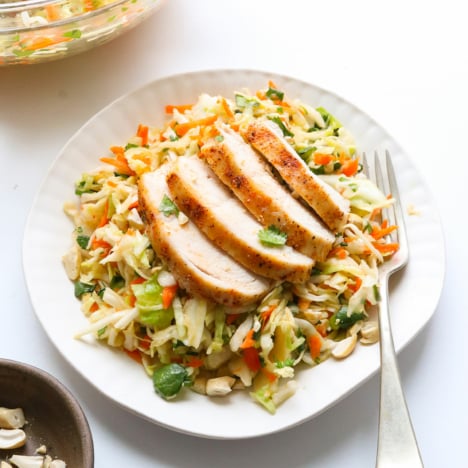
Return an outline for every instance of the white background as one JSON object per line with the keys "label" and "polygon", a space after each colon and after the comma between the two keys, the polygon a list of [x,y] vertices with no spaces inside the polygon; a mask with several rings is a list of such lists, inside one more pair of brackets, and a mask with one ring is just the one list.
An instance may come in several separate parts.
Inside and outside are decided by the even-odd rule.
{"label": "white background", "polygon": [[303,467],[374,467],[377,436],[378,378],[373,378],[325,413],[300,426],[275,435],[244,441],[207,440],[170,432],[126,412],[105,399],[66,363],[45,335],[30,305],[21,267],[22,237],[26,218],[41,181],[62,146],[87,119],[117,97],[156,78],[180,72],[218,68],[252,68],[286,74],[303,79],[341,95],[375,118],[401,144],[433,191],[445,231],[447,263],[446,279],[439,305],[429,324],[399,355],[403,383],[426,467],[466,467],[467,404],[468,312],[467,288],[468,268],[466,190],[467,186],[468,30],[462,1],[394,1],[386,3],[369,1],[261,0],[169,0],[162,9],[135,29],[108,44],[70,59],[27,67],[0,68],[0,318],[0,356],[29,362],[54,374],[73,391],[84,408],[94,435],[96,467]]}

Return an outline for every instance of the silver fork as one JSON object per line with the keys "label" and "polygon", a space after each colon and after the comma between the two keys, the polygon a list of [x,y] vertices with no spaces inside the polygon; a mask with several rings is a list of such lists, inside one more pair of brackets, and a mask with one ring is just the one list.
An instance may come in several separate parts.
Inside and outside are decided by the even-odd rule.
{"label": "silver fork", "polygon": [[389,277],[407,264],[409,256],[408,243],[400,198],[390,154],[386,150],[385,155],[385,165],[383,170],[376,151],[371,165],[363,153],[363,167],[364,171],[384,193],[391,193],[394,200],[392,207],[385,209],[389,224],[396,224],[398,229],[389,234],[390,242],[399,242],[399,249],[391,259],[383,264],[379,269],[380,279],[380,290],[379,317],[381,372],[380,381],[380,403],[379,426],[376,468],[414,468],[423,467],[423,464],[401,384],[398,366],[392,334],[389,310]]}

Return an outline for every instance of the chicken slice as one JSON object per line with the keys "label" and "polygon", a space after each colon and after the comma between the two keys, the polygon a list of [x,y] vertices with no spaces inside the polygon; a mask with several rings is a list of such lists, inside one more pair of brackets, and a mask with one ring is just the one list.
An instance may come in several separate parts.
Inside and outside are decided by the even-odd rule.
{"label": "chicken slice", "polygon": [[216,245],[224,250],[245,267],[257,274],[277,280],[286,280],[297,283],[305,282],[310,276],[314,261],[310,258],[298,252],[286,245],[272,247],[263,245],[260,241],[258,235],[263,228],[245,209],[239,201],[222,183],[205,163],[197,157],[181,157],[177,159],[168,174],[167,181],[170,191],[177,205]]}
{"label": "chicken slice", "polygon": [[244,137],[274,166],[290,188],[306,201],[315,211],[329,228],[335,232],[339,231],[347,221],[349,210],[349,202],[331,187],[314,174],[284,137],[278,125],[269,120],[258,120],[251,123],[243,133]]}
{"label": "chicken slice", "polygon": [[142,208],[142,216],[145,220],[148,227],[148,233],[153,247],[158,256],[166,263],[181,287],[196,296],[201,296],[229,307],[241,308],[252,304],[264,297],[271,287],[270,282],[254,274],[240,265],[209,241],[191,221],[181,224],[176,214],[166,215],[159,208],[164,197],[170,195],[166,183],[168,164],[153,172],[143,174],[139,182],[139,201]]}
{"label": "chicken slice", "polygon": [[269,172],[265,163],[260,155],[237,133],[225,126],[219,126],[218,130],[223,138],[220,142],[214,140],[204,145],[201,150],[201,156],[216,174],[234,193],[255,218],[263,225],[274,225],[288,235],[287,243],[304,254],[318,261],[323,261],[332,247],[335,237],[322,223],[313,212],[309,210],[293,197],[289,191]]}

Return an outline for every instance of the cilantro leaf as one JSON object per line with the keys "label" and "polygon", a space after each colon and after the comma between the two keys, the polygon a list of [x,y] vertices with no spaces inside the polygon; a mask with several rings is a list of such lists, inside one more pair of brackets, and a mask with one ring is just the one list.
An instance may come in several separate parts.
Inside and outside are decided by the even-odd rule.
{"label": "cilantro leaf", "polygon": [[177,215],[179,214],[179,210],[172,200],[165,194],[163,197],[159,206],[159,210],[167,217],[173,215]]}
{"label": "cilantro leaf", "polygon": [[274,247],[275,246],[281,246],[285,244],[287,239],[287,234],[281,231],[274,225],[270,225],[268,228],[264,228],[258,232],[258,237],[261,243],[265,245]]}

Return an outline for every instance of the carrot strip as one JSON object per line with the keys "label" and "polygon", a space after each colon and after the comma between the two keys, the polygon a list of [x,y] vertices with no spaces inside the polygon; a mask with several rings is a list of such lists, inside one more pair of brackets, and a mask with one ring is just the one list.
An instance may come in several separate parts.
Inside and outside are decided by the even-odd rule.
{"label": "carrot strip", "polygon": [[214,114],[213,116],[209,116],[205,118],[184,123],[177,124],[174,129],[176,133],[179,137],[184,136],[189,130],[198,126],[205,126],[213,124],[217,120],[218,116]]}
{"label": "carrot strip", "polygon": [[230,325],[236,321],[238,317],[240,317],[241,314],[237,314],[233,313],[235,314],[226,314],[226,318],[225,321],[227,325]]}
{"label": "carrot strip", "polygon": [[264,327],[268,321],[273,311],[275,310],[276,306],[277,305],[273,305],[264,311],[260,313],[260,319],[262,322],[262,327]]}
{"label": "carrot strip", "polygon": [[140,364],[142,363],[142,359],[141,354],[138,350],[135,350],[131,351],[124,348],[125,353],[132,359],[138,363]]}
{"label": "carrot strip", "polygon": [[197,368],[201,367],[204,363],[205,362],[201,359],[193,356],[187,361],[186,365],[193,368]]}
{"label": "carrot strip", "polygon": [[329,257],[337,256],[339,259],[343,259],[347,257],[348,254],[346,250],[342,247],[338,246],[339,247],[336,247],[329,252]]}
{"label": "carrot strip", "polygon": [[104,210],[101,218],[97,226],[98,228],[101,227],[105,226],[109,221],[108,213],[109,211],[109,201],[107,198],[104,205]]}
{"label": "carrot strip", "polygon": [[398,228],[397,227],[396,225],[392,225],[384,228],[374,228],[371,234],[372,237],[376,240],[380,239],[386,236]]}
{"label": "carrot strip", "polygon": [[41,37],[35,39],[24,47],[26,50],[33,51],[48,47],[55,44],[72,40],[72,38],[68,37],[53,37],[55,38],[47,37]]}
{"label": "carrot strip", "polygon": [[355,292],[360,289],[360,288],[362,285],[362,280],[360,277],[356,277],[354,283],[347,286],[351,291]]}
{"label": "carrot strip", "polygon": [[373,242],[372,244],[380,253],[385,254],[392,254],[399,250],[399,244],[397,243],[383,243]]}
{"label": "carrot strip", "polygon": [[300,311],[306,311],[309,306],[311,302],[310,300],[300,297],[298,300],[298,307]]}
{"label": "carrot strip", "polygon": [[278,377],[275,373],[270,371],[265,368],[262,368],[261,372],[264,374],[271,383],[275,382],[278,378]]}
{"label": "carrot strip", "polygon": [[255,348],[251,347],[244,350],[243,351],[243,357],[244,361],[249,369],[255,372],[261,369],[261,363],[258,351]]}
{"label": "carrot strip", "polygon": [[116,156],[115,158],[105,157],[101,157],[100,161],[108,164],[113,165],[118,173],[131,176],[136,174],[130,167],[125,157],[125,151],[123,147],[119,146],[114,146],[110,148],[112,153]]}
{"label": "carrot strip", "polygon": [[234,114],[225,98],[223,97],[221,101],[222,106],[225,113],[226,113],[227,117],[232,118],[234,117]]}
{"label": "carrot strip", "polygon": [[308,341],[310,352],[312,359],[316,359],[320,354],[322,343],[322,341],[319,335],[316,334],[312,335],[308,338]]}
{"label": "carrot strip", "polygon": [[137,131],[137,136],[141,138],[141,144],[142,146],[146,146],[148,143],[148,137],[149,129],[147,125],[139,124]]}
{"label": "carrot strip", "polygon": [[323,165],[327,165],[328,164],[332,161],[333,157],[331,154],[321,153],[314,153],[313,158],[315,164]]}
{"label": "carrot strip", "polygon": [[355,159],[350,159],[346,161],[342,164],[341,171],[342,173],[348,177],[355,175],[359,167],[359,162],[357,158]]}
{"label": "carrot strip", "polygon": [[128,209],[129,211],[135,208],[138,208],[139,206],[139,202],[138,200],[134,202],[128,206]]}
{"label": "carrot strip", "polygon": [[250,329],[247,334],[243,342],[240,346],[240,350],[241,349],[253,348],[254,347],[256,343],[254,339],[253,338],[254,333],[254,329]]}
{"label": "carrot strip", "polygon": [[176,285],[164,287],[162,291],[162,304],[164,309],[168,309],[171,305],[175,297],[178,288],[177,283]]}
{"label": "carrot strip", "polygon": [[109,251],[112,247],[112,245],[105,241],[101,239],[94,238],[91,243],[91,247],[94,251],[95,250],[98,248],[102,248],[105,250]]}
{"label": "carrot strip", "polygon": [[176,110],[181,113],[183,113],[187,110],[191,110],[193,108],[193,104],[184,104],[182,105],[166,105],[165,107],[165,111],[167,114],[171,114]]}

